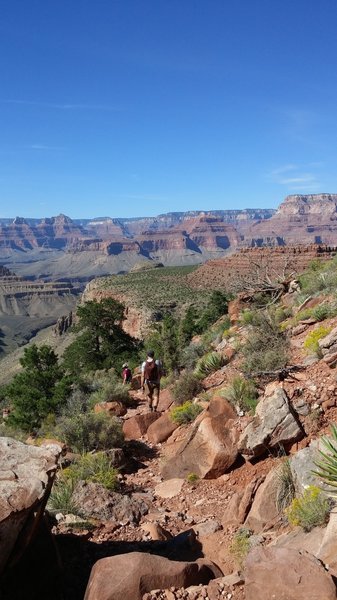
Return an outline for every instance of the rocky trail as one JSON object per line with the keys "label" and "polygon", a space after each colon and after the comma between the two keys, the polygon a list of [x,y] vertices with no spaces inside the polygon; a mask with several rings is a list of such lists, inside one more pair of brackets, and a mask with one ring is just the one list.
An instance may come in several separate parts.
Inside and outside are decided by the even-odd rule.
{"label": "rocky trail", "polygon": [[[94,482],[80,481],[73,492],[74,499],[81,510],[81,516],[64,512],[42,516],[59,462],[66,466],[74,457],[56,441],[41,441],[39,448],[1,437],[0,518],[0,557],[10,565],[0,587],[2,600],[39,600],[44,597],[53,600],[199,600],[269,600],[275,597],[287,600],[337,600],[337,513],[334,501],[322,501],[327,512],[319,526],[301,526],[287,517],[288,493],[302,499],[312,489],[319,490],[322,483],[314,472],[322,435],[330,435],[330,424],[337,421],[337,317],[325,318],[324,335],[319,341],[319,353],[309,355],[304,349],[305,341],[321,324],[312,318],[300,320],[290,328],[289,368],[279,373],[259,377],[259,400],[254,413],[237,408],[224,397],[223,388],[241,372],[241,358],[236,340],[247,337],[247,327],[237,319],[238,305],[235,300],[230,309],[232,334],[215,343],[214,351],[228,358],[224,365],[203,379],[203,395],[194,399],[201,411],[192,423],[177,426],[169,416],[174,402],[171,388],[162,389],[157,413],[150,412],[141,391],[131,390],[128,408],[118,402],[102,403],[94,408],[121,416],[125,441],[123,447],[108,450],[112,464],[119,469],[119,490],[113,492]],[[41,533],[31,541],[38,525]]]}

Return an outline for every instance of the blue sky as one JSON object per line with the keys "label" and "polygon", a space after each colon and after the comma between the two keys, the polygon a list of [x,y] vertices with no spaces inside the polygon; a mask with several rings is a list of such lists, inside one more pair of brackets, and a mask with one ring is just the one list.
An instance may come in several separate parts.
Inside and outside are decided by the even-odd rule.
{"label": "blue sky", "polygon": [[2,0],[0,15],[0,217],[43,217],[64,213],[73,218],[90,218],[96,216],[128,217],[173,211],[227,209],[254,207],[277,207],[288,193],[337,192],[337,0],[210,0],[57,0]]}

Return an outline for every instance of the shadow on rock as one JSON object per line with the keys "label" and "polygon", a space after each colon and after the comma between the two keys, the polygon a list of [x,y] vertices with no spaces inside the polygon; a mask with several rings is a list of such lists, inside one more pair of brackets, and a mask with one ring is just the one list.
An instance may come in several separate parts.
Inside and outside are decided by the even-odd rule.
{"label": "shadow on rock", "polygon": [[139,469],[143,469],[148,466],[142,462],[157,457],[158,453],[157,449],[153,448],[149,446],[145,443],[137,440],[129,440],[131,441],[126,441],[123,447],[123,450],[127,460],[126,464],[122,470],[125,473],[129,474],[137,472]]}
{"label": "shadow on rock", "polygon": [[[194,530],[190,529],[167,541],[152,541],[140,542],[116,541],[95,543],[85,538],[70,534],[56,535],[56,542],[63,565],[63,600],[82,600],[84,595],[93,565],[100,559],[112,556],[134,552],[142,552],[162,556],[177,561],[193,561],[203,557],[202,546],[196,538]],[[24,600],[45,600],[45,596],[28,598]]]}

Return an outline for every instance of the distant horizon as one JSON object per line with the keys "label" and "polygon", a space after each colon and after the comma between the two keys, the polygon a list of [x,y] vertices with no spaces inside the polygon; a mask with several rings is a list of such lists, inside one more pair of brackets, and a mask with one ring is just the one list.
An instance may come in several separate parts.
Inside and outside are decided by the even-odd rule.
{"label": "distant horizon", "polygon": [[276,212],[280,206],[284,203],[287,198],[292,197],[337,196],[337,192],[318,192],[316,193],[303,193],[289,194],[275,207],[256,206],[252,207],[234,208],[215,208],[179,210],[170,210],[153,214],[148,214],[128,216],[114,216],[106,214],[107,215],[89,216],[72,216],[68,213],[60,212],[48,215],[44,214],[40,216],[26,216],[22,214],[18,214],[14,216],[4,216],[0,215],[0,220],[7,220],[14,221],[15,219],[36,220],[55,218],[62,215],[73,220],[86,220],[88,221],[104,219],[121,220],[129,220],[153,218],[171,214],[202,213],[228,212],[263,211],[272,211]]}

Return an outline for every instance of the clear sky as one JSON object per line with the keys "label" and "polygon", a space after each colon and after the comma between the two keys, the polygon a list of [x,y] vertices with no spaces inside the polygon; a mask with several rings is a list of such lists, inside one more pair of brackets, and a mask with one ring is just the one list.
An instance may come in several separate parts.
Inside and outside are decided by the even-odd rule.
{"label": "clear sky", "polygon": [[64,213],[74,218],[101,216],[123,217],[152,215],[172,211],[226,209],[252,207],[277,207],[287,194],[302,193],[337,192],[337,0],[144,0],[2,0],[0,15],[0,217],[42,217]]}

